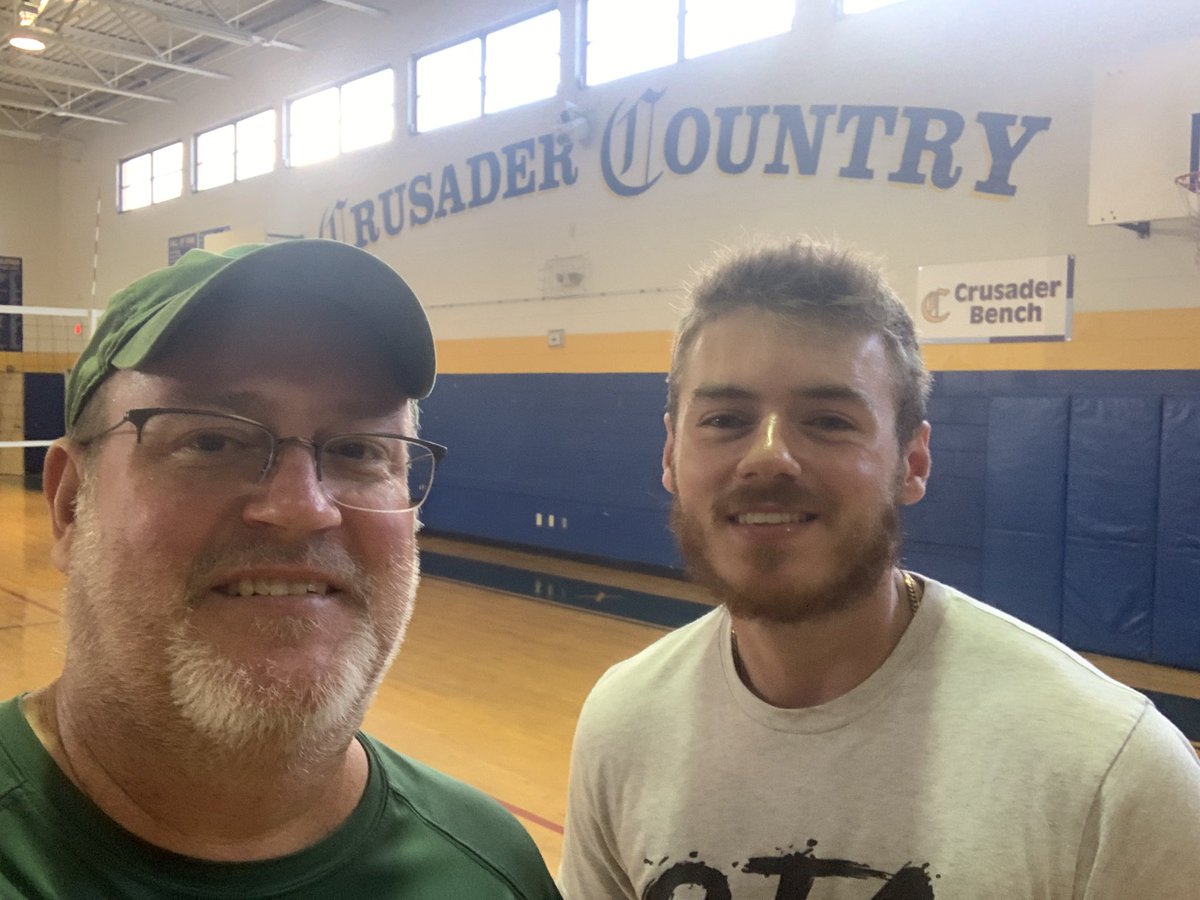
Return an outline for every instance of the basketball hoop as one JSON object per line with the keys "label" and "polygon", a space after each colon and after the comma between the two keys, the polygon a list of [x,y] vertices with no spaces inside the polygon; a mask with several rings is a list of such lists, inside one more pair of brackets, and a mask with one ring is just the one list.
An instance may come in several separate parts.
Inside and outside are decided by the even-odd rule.
{"label": "basketball hoop", "polygon": [[1178,176],[1175,180],[1185,207],[1186,213],[1191,222],[1196,233],[1197,244],[1196,263],[1200,267],[1200,171],[1192,171]]}

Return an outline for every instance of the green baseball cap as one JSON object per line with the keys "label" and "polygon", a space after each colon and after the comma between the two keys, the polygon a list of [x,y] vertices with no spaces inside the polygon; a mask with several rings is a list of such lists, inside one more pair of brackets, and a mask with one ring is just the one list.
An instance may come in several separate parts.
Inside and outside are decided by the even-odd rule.
{"label": "green baseball cap", "polygon": [[163,349],[186,322],[203,314],[212,299],[236,295],[240,303],[253,302],[256,297],[325,303],[364,325],[388,349],[397,382],[409,397],[420,400],[431,392],[436,374],[434,342],[426,316],[413,291],[390,266],[364,250],[333,240],[301,239],[272,244],[248,244],[217,253],[192,249],[171,266],[143,276],[112,297],[91,338],[65,381],[66,427],[72,427],[92,393],[116,370],[137,369]]}

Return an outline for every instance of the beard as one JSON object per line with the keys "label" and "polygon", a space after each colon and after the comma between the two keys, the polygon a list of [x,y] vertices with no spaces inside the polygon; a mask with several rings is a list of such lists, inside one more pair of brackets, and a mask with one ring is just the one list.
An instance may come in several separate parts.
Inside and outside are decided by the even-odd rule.
{"label": "beard", "polygon": [[746,584],[735,583],[720,573],[715,557],[713,536],[705,529],[706,522],[723,522],[729,514],[726,509],[739,504],[773,501],[788,505],[810,506],[812,497],[793,484],[734,491],[708,511],[708,519],[686,509],[674,492],[670,520],[689,575],[725,605],[733,617],[778,624],[801,623],[846,610],[867,598],[898,560],[900,533],[898,509],[899,478],[889,499],[860,521],[843,526],[836,540],[829,575],[817,582],[797,583],[782,580],[781,575],[792,558],[788,550],[773,546],[753,547],[747,561],[759,577]]}
{"label": "beard", "polygon": [[[103,543],[92,489],[86,483],[78,498],[65,605],[69,654],[96,687],[104,684],[101,704],[154,728],[157,722],[150,710],[168,705],[185,725],[191,741],[202,744],[213,767],[256,755],[286,759],[289,766],[305,768],[343,751],[400,647],[412,613],[418,572],[415,551],[393,556],[378,575],[369,576],[342,546],[318,539],[304,546],[285,545],[260,538],[234,540],[209,548],[183,573],[149,553]],[[338,599],[356,612],[353,624],[332,660],[317,672],[287,673],[273,667],[270,659],[235,659],[205,637],[193,620],[193,610],[207,592],[214,572],[274,565],[307,565],[329,573],[346,588]],[[296,646],[322,626],[314,617],[298,616],[251,621],[251,627],[277,647]]]}
{"label": "beard", "polygon": [[[188,616],[173,625],[167,638],[166,650],[172,702],[195,731],[210,742],[240,757],[261,747],[312,763],[328,753],[340,752],[349,736],[360,724],[370,702],[399,649],[412,612],[416,580],[415,557],[409,564],[394,556],[386,574],[375,579],[362,573],[343,548],[319,544],[294,553],[270,544],[207,554],[194,568],[193,584],[208,583],[203,571],[294,562],[334,573],[342,584],[353,586],[341,598],[360,612],[332,664],[315,675],[285,675],[257,661],[250,663],[232,659],[203,637]],[[322,626],[316,619],[298,615],[283,619],[255,620],[251,627],[278,647],[298,645]],[[372,612],[375,598],[405,598],[403,617],[388,630]],[[188,590],[189,599],[199,595],[197,588]]]}

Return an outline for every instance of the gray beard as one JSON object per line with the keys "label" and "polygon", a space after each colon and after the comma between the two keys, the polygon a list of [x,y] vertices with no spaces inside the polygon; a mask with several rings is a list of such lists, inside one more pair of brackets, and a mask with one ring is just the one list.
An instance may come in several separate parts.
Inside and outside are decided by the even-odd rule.
{"label": "gray beard", "polygon": [[[397,640],[381,662],[375,622],[368,616],[358,621],[336,664],[313,679],[261,682],[248,667],[230,659],[197,634],[188,619],[175,625],[166,640],[171,701],[199,737],[226,759],[271,754],[288,759],[290,767],[308,769],[343,750],[348,738],[357,729],[400,644]],[[294,642],[320,626],[316,621],[299,616],[271,623],[272,638],[282,644]]]}
{"label": "gray beard", "polygon": [[[341,547],[318,543],[306,548],[285,548],[266,541],[214,548],[196,561],[183,581],[145,568],[128,549],[103,549],[93,504],[85,489],[78,503],[65,606],[68,634],[68,664],[79,670],[95,692],[89,702],[146,726],[148,739],[168,740],[152,710],[170,707],[191,733],[175,739],[204,749],[197,764],[218,769],[235,759],[243,765],[256,756],[296,769],[307,769],[344,751],[402,642],[413,607],[417,576],[416,557],[395,556],[381,577],[368,578]],[[189,616],[208,574],[216,568],[304,560],[337,574],[344,584],[354,585],[344,600],[362,613],[335,665],[312,678],[266,682],[247,665],[230,658],[198,634]],[[271,624],[272,638],[286,645],[319,626],[314,620],[298,616]],[[385,626],[371,613],[376,604],[404,603],[403,614]],[[138,623],[120,634],[104,626],[105,610],[122,610],[121,621]],[[136,655],[130,636],[153,652]],[[164,625],[164,608],[174,617]],[[117,558],[132,561],[121,567]]]}

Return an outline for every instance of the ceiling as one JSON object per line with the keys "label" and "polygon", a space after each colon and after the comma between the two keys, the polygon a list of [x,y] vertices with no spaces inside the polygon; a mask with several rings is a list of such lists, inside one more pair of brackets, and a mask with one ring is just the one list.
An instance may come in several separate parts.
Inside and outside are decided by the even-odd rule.
{"label": "ceiling", "polygon": [[[0,137],[39,139],[60,135],[74,123],[95,122],[118,128],[133,108],[174,102],[162,87],[180,80],[232,80],[212,64],[233,50],[252,47],[256,52],[289,53],[305,49],[282,36],[288,28],[334,7],[344,15],[383,15],[380,9],[358,0],[0,0]],[[35,54],[10,46],[5,38],[18,27],[18,10],[24,6],[27,17],[41,6],[32,29],[46,42],[45,51]]]}

